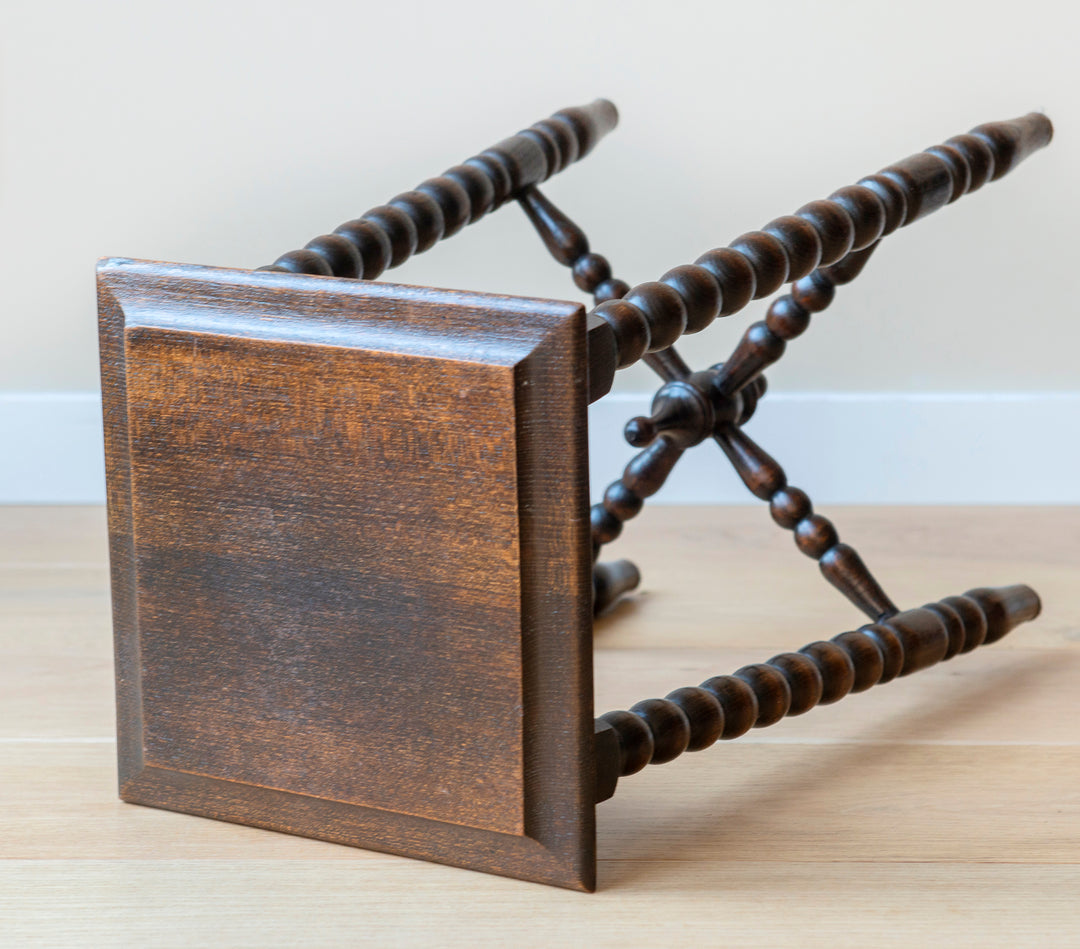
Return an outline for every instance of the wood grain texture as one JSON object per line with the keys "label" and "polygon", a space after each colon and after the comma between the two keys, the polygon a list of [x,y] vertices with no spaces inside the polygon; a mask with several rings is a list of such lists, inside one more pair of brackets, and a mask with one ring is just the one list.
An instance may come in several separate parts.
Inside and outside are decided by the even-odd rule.
{"label": "wood grain texture", "polygon": [[[841,540],[833,522],[816,511],[805,491],[789,484],[782,466],[742,430],[767,388],[763,372],[782,357],[789,342],[808,330],[812,316],[829,307],[837,288],[857,278],[883,237],[1000,177],[1053,139],[1053,126],[1043,113],[1031,113],[1013,120],[986,124],[903,160],[741,237],[653,280],[633,287],[612,278],[612,267],[605,257],[591,252],[585,232],[533,185],[519,192],[518,200],[552,257],[571,269],[578,287],[594,294],[597,306],[590,314],[591,401],[607,392],[613,372],[643,359],[666,382],[654,398],[650,415],[631,419],[624,430],[628,443],[642,450],[591,509],[593,559],[621,534],[625,522],[639,514],[646,500],[660,489],[684,453],[710,437],[719,445],[750,492],[768,504],[776,524],[793,531],[798,549],[818,562],[823,577],[875,622],[899,611],[855,548]],[[773,301],[764,319],[750,325],[725,361],[695,373],[673,347],[683,334],[697,331],[790,283],[792,290]],[[640,571],[628,560],[594,568],[594,611],[601,615],[640,583]],[[618,712],[625,766],[670,754],[653,746],[637,720]],[[652,709],[668,717],[657,728],[694,731],[681,713]],[[698,704],[711,730],[722,709],[705,710],[708,700],[698,693],[687,700]],[[602,753],[601,774],[612,772],[611,753]],[[944,605],[957,635],[958,618]]]}
{"label": "wood grain texture", "polygon": [[[362,867],[300,859],[289,861],[161,861],[146,865],[33,861],[3,867],[0,890],[20,889],[19,911],[8,930],[15,946],[36,946],[42,934],[63,946],[146,945],[183,949],[192,945],[261,948],[355,946],[360,939],[377,946],[577,947],[586,936],[590,946],[618,948],[654,944],[662,938],[741,939],[744,945],[830,949],[837,946],[909,947],[919,945],[1037,949],[1076,946],[1071,930],[1077,920],[1072,893],[1080,886],[1080,868],[1073,866],[978,865],[958,875],[954,864],[898,863],[843,865],[827,862],[782,864],[744,860],[696,871],[663,876],[651,882],[637,878],[638,896],[632,906],[605,900],[586,907],[570,893],[547,896],[514,892],[510,881],[491,887],[472,879],[455,882],[450,869],[435,867],[421,880],[389,861]],[[53,898],[58,892],[80,895],[59,915]],[[917,913],[911,910],[915,896],[924,896]],[[636,918],[619,915],[620,906]]]}
{"label": "wood grain texture", "polygon": [[666,696],[637,702],[628,711],[607,712],[597,720],[598,734],[603,733],[603,751],[598,753],[599,785],[607,796],[614,793],[618,775],[636,774],[649,764],[664,764],[686,751],[702,751],[721,739],[739,738],[753,728],[775,725],[786,716],[800,716],[819,704],[828,706],[847,696],[922,670],[986,644],[996,642],[1022,623],[1036,618],[1042,606],[1031,587],[1016,585],[1009,587],[975,589],[919,608],[896,613],[887,619],[807,645],[797,652],[783,652],[764,663],[749,663],[730,675],[712,676],[698,686],[680,687]]}
{"label": "wood grain texture", "polygon": [[[1044,593],[1045,615],[990,648],[934,668],[639,775],[599,809],[599,894],[591,897],[319,841],[121,803],[116,797],[104,510],[90,508],[0,508],[0,869],[0,927],[5,945],[312,946],[394,945],[549,946],[670,944],[686,938],[756,946],[1069,946],[1078,944],[1080,871],[1080,604],[1074,591],[1080,527],[1078,508],[854,508],[835,511],[906,603],[1020,576]],[[790,543],[758,508],[665,508],[644,512],[625,533],[626,550],[646,568],[647,585],[598,625],[596,711],[618,707],[842,628],[851,606],[826,593],[810,561],[782,556]]]}
{"label": "wood grain texture", "polygon": [[100,268],[117,649],[122,797],[128,800],[588,889],[593,886],[590,593],[586,505],[584,310],[570,304],[274,274],[113,261]]}
{"label": "wood grain texture", "polygon": [[[814,201],[732,241],[730,245],[708,251],[687,268],[672,270],[660,281],[649,281],[630,288],[621,299],[603,302],[593,311],[612,326],[620,368],[645,355],[669,349],[684,333],[702,331],[718,316],[732,315],[753,300],[769,296],[785,285],[830,268],[841,283],[853,278],[865,262],[865,253],[880,239],[1013,170],[1022,161],[1051,142],[1054,128],[1045,114],[1031,113],[1015,119],[988,123],[896,163],[832,194],[828,199]],[[720,395],[732,395],[783,354],[784,338],[763,322],[754,325],[730,360]]]}
{"label": "wood grain texture", "polygon": [[369,279],[377,278],[389,267],[397,267],[416,253],[423,252],[560,171],[587,155],[600,139],[616,126],[619,114],[610,100],[598,99],[586,105],[566,108],[489,148],[479,154],[352,220],[308,242],[303,249],[288,251],[262,270]]}

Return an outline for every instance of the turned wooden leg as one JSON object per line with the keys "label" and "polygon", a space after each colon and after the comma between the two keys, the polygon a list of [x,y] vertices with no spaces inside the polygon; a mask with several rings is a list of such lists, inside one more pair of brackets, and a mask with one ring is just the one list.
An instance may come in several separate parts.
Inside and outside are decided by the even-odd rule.
{"label": "turned wooden leg", "polygon": [[[899,162],[833,193],[828,199],[815,201],[698,258],[694,264],[675,268],[660,279],[633,286],[622,298],[601,303],[594,312],[610,325],[615,338],[618,366],[628,366],[646,355],[666,350],[685,333],[701,331],[717,317],[737,313],[753,300],[769,296],[785,285],[842,262],[850,253],[863,251],[884,237],[1000,177],[1052,139],[1052,125],[1044,115],[1033,113],[1010,121],[987,124]],[[765,349],[778,345],[759,329]],[[732,385],[744,384],[752,376],[740,369],[740,377]]]}
{"label": "turned wooden leg", "polygon": [[808,328],[812,314],[825,310],[834,299],[836,287],[854,280],[865,266],[878,244],[876,243],[857,251],[849,253],[835,265],[817,270],[795,281],[790,292],[779,297],[769,307],[765,320],[754,323],[747,329],[729,358],[718,367],[719,375],[716,385],[718,397],[730,397],[745,387],[765,369],[779,360],[785,351],[787,342],[802,334]]}
{"label": "turned wooden leg", "polygon": [[686,751],[699,751],[722,739],[736,738],[752,728],[773,725],[785,716],[802,714],[816,705],[834,703],[847,695],[929,667],[982,644],[994,643],[1018,625],[1039,615],[1040,599],[1030,587],[1019,585],[993,589],[981,588],[919,608],[897,613],[884,621],[805,646],[799,652],[778,654],[767,662],[743,667],[733,674],[710,678],[697,687],[680,688],[663,699],[648,699],[625,711],[608,712],[597,720],[598,801],[612,795],[619,775],[630,775],[650,764],[667,763]]}
{"label": "turned wooden leg", "polygon": [[600,616],[612,606],[626,593],[636,588],[640,582],[640,571],[630,560],[621,559],[616,561],[596,564],[593,569],[593,612],[595,616]]}

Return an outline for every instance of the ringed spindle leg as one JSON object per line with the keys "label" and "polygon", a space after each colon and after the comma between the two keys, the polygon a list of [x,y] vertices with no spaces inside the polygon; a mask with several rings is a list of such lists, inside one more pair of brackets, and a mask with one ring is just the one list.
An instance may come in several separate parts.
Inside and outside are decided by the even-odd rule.
{"label": "ringed spindle leg", "polygon": [[[644,359],[665,381],[649,418],[632,419],[626,434],[633,443],[646,448],[592,510],[594,553],[620,533],[623,521],[638,514],[645,497],[657,490],[683,451],[712,433],[753,493],[769,502],[775,521],[794,531],[800,550],[817,560],[825,577],[871,618],[887,617],[897,611],[853,548],[840,542],[832,522],[814,512],[806,494],[788,486],[782,468],[739,429],[763,392],[761,373],[783,355],[787,342],[805,332],[812,314],[827,308],[837,287],[856,278],[883,237],[999,177],[1050,140],[1052,128],[1045,116],[1033,113],[1015,120],[985,125],[897,163],[772,222],[663,275],[661,279],[632,287],[613,281],[607,259],[591,253],[584,232],[537,190],[538,175],[515,193],[554,258],[573,269],[577,284],[597,297],[589,330],[590,362],[603,366],[604,383],[589,384],[593,399],[608,389],[612,372]],[[771,303],[765,319],[750,326],[727,361],[704,373],[693,373],[672,346],[684,333],[700,332],[716,318],[738,312],[752,300],[768,296],[789,282],[792,290]],[[598,574],[594,578],[595,602],[606,602],[607,591],[629,587]]]}
{"label": "ringed spindle leg", "polygon": [[699,686],[676,689],[665,698],[640,701],[628,711],[614,711],[601,716],[596,722],[598,767],[597,801],[613,795],[618,777],[636,773],[649,764],[667,763],[686,751],[700,751],[719,740],[736,738],[753,728],[774,724],[784,717],[804,713],[816,705],[833,703],[848,695],[926,668],[979,645],[995,642],[1021,623],[1035,619],[1041,607],[1037,594],[1025,585],[996,588],[980,588],[919,608],[898,613],[882,621],[805,646],[799,652],[778,654],[767,662],[745,666],[733,674],[709,678]]}
{"label": "ringed spindle leg", "polygon": [[375,278],[488,214],[522,191],[545,180],[589,153],[599,139],[614,128],[619,117],[613,103],[600,99],[588,105],[564,109],[454,167],[335,229],[333,233],[315,238],[302,249],[288,252],[261,270],[368,279]]}
{"label": "ringed spindle leg", "polygon": [[[644,283],[630,289],[622,300],[603,303],[594,312],[612,327],[619,367],[633,364],[648,352],[658,352],[672,345],[682,334],[701,330],[715,318],[740,311],[752,300],[767,297],[785,285],[840,262],[852,252],[864,250],[882,238],[1006,174],[1021,161],[1050,141],[1054,129],[1045,115],[1032,113],[1013,120],[986,124],[908,158],[803,207],[698,258],[695,264],[674,268],[657,282]],[[761,343],[767,349],[776,345],[767,339]]]}

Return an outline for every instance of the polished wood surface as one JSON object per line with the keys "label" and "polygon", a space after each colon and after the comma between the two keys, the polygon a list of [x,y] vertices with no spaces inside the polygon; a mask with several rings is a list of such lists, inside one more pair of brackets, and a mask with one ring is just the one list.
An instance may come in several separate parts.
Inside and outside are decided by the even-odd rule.
{"label": "polished wood surface", "polygon": [[[859,272],[881,238],[1003,175],[1053,137],[1050,120],[1038,113],[982,126],[888,167],[649,282],[629,287],[537,185],[587,152],[618,120],[612,103],[598,100],[552,116],[254,272],[114,259],[99,265],[99,300],[119,716],[120,794],[125,800],[581,889],[595,887],[594,802],[609,798],[618,778],[807,711],[993,641],[1040,612],[1039,596],[1024,584],[978,589],[901,612],[860,556],[768,453],[742,430],[767,388],[762,373]],[[659,488],[684,452],[709,438],[718,443],[752,494],[768,503],[773,519],[873,623],[672,692],[587,721],[593,692],[588,613],[603,614],[641,580],[631,561],[588,568]],[[576,304],[373,284],[372,280],[511,199],[517,199],[551,253],[598,303],[590,315]],[[642,358],[665,380],[648,416],[631,420],[625,435],[642,450],[591,511],[586,536],[586,403],[605,392],[616,369]],[[680,337],[792,283],[722,364],[694,373],[673,347]]]}
{"label": "polished wood surface", "polygon": [[[769,296],[785,285],[834,266],[843,271],[853,258],[883,238],[1013,170],[1022,161],[1051,142],[1053,126],[1045,114],[1031,113],[1016,119],[987,123],[900,161],[833,193],[828,199],[812,201],[796,211],[700,256],[693,265],[676,268],[657,280],[635,285],[621,298],[600,303],[595,312],[613,329],[620,367],[669,348],[685,333],[702,331],[718,317],[736,313],[753,300]],[[720,393],[731,396],[782,355],[786,340],[762,322],[753,325],[723,371]],[[536,215],[529,214],[534,226],[540,223]]]}
{"label": "polished wood surface", "polygon": [[[96,508],[0,508],[0,876],[0,928],[3,945],[307,946],[400,945],[631,946],[694,942],[760,946],[1072,946],[1080,940],[1080,616],[1076,579],[1080,548],[1080,509],[861,508],[835,510],[900,601],[911,604],[979,583],[1030,582],[1044,597],[1044,615],[994,645],[661,767],[645,769],[599,808],[599,891],[593,896],[124,803],[116,799],[115,720],[104,511]],[[852,608],[823,589],[811,562],[787,556],[790,542],[759,508],[665,508],[646,511],[624,533],[625,552],[643,566],[645,586],[598,623],[596,638],[597,712],[619,707],[758,660],[846,627]]]}
{"label": "polished wood surface", "polygon": [[[741,429],[767,390],[763,372],[782,358],[788,343],[806,331],[813,315],[829,307],[837,288],[857,278],[884,237],[1004,175],[1052,140],[1053,126],[1045,114],[1031,113],[1013,120],[987,123],[911,156],[774,221],[654,280],[601,297],[591,283],[599,304],[589,316],[610,328],[611,341],[598,331],[590,336],[590,347],[604,367],[613,364],[621,369],[642,358],[666,382],[654,399],[651,416],[631,419],[625,434],[630,444],[643,449],[591,509],[594,560],[621,532],[623,523],[640,512],[646,499],[659,491],[685,451],[710,437],[717,442],[752,494],[769,503],[776,524],[793,531],[798,549],[818,562],[823,576],[873,621],[899,611],[853,546],[841,542],[833,522],[815,511],[806,492],[789,484],[783,468]],[[683,334],[702,331],[717,318],[738,312],[752,300],[773,294],[788,282],[792,290],[773,301],[764,319],[749,326],[727,360],[695,373],[673,346]],[[574,267],[592,257],[584,233],[532,186],[519,199],[550,252],[562,263]],[[595,573],[597,613],[609,608],[641,575],[629,565]],[[597,258],[605,278],[612,271],[605,258]]]}
{"label": "polished wood surface", "polygon": [[[853,546],[842,542],[832,521],[815,511],[807,493],[789,484],[783,468],[742,430],[767,388],[763,371],[781,359],[789,342],[808,330],[812,316],[828,308],[838,287],[857,278],[884,237],[1003,176],[1052,140],[1053,126],[1045,114],[1031,113],[1012,120],[988,123],[904,159],[739,238],[653,280],[633,287],[613,278],[608,259],[591,251],[585,232],[531,183],[516,197],[553,258],[571,269],[578,288],[593,293],[597,306],[590,315],[590,401],[606,392],[612,372],[642,359],[666,382],[653,401],[651,416],[632,419],[624,432],[629,443],[642,449],[590,511],[594,560],[662,486],[685,451],[711,437],[719,445],[751,493],[769,503],[775,523],[794,532],[797,549],[816,560],[824,577],[874,622],[899,612]],[[684,333],[701,332],[717,318],[738,312],[752,300],[771,295],[789,282],[792,290],[771,302],[764,319],[749,326],[727,360],[701,371],[693,372],[673,346]],[[640,582],[640,570],[626,560],[594,568],[594,610],[599,616]],[[645,752],[641,721],[620,713],[623,764]],[[652,724],[673,734],[653,737],[666,743],[690,724],[669,709]],[[613,768],[611,752],[600,750],[605,769]],[[652,761],[667,760],[652,747]],[[750,699],[729,694],[732,703]]]}
{"label": "polished wood surface", "polygon": [[389,268],[399,266],[416,253],[423,252],[527,190],[586,156],[601,138],[616,126],[619,114],[610,100],[598,99],[587,105],[565,108],[408,191],[336,228],[333,233],[312,239],[303,249],[287,252],[262,269],[316,275],[374,279]]}
{"label": "polished wood surface", "polygon": [[576,304],[326,278],[317,283],[304,276],[115,260],[99,266],[120,740],[120,794],[126,800],[583,889],[595,886],[590,547],[587,528],[584,309]]}
{"label": "polished wood surface", "polygon": [[665,764],[687,751],[702,751],[721,739],[739,738],[755,727],[773,726],[786,716],[803,714],[816,706],[832,704],[849,695],[924,669],[985,644],[995,643],[1018,626],[1038,616],[1042,605],[1033,590],[1025,585],[976,589],[917,608],[895,613],[877,623],[838,634],[828,641],[818,640],[795,652],[784,652],[763,663],[750,663],[730,675],[713,676],[695,687],[680,687],[663,698],[646,699],[625,710],[604,713],[597,722],[598,735],[609,728],[615,735],[603,738],[598,753],[602,776],[597,781],[608,796],[614,793],[618,775],[633,775],[649,764]]}

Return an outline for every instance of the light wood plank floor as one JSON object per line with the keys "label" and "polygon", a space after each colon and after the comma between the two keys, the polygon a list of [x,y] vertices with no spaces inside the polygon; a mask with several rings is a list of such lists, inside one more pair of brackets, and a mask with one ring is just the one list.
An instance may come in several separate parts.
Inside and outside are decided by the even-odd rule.
{"label": "light wood plank floor", "polygon": [[[1080,946],[1080,509],[850,508],[830,512],[902,606],[913,606],[979,585],[1029,582],[1044,598],[1044,616],[992,647],[622,781],[615,799],[600,806],[600,891],[585,895],[120,803],[115,794],[111,653],[103,511],[95,508],[0,508],[0,945],[95,946],[847,946]],[[644,590],[597,627],[597,711],[619,708],[858,625],[858,618],[760,508],[655,508],[628,526],[617,552],[640,562]]]}

